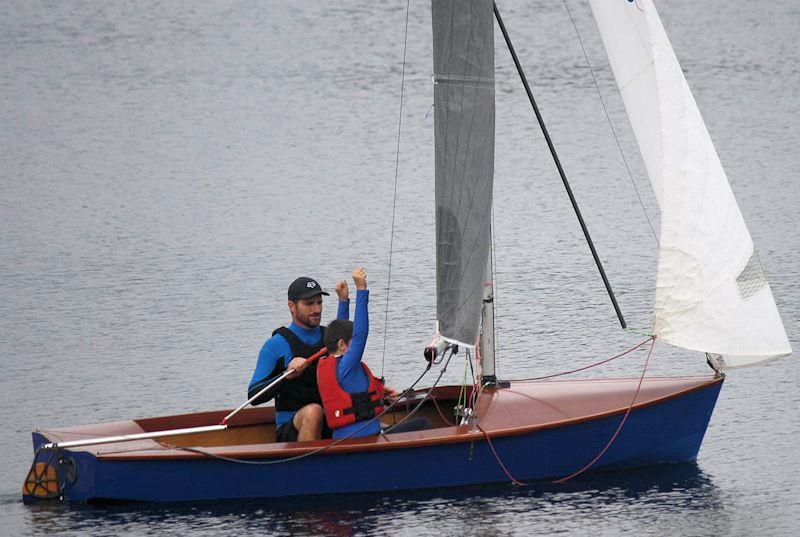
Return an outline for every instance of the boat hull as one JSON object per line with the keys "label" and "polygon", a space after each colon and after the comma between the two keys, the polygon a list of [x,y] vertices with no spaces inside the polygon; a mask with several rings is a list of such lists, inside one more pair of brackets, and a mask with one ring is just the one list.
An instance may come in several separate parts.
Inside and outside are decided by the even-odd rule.
{"label": "boat hull", "polygon": [[[166,502],[364,492],[457,486],[508,481],[509,477],[500,466],[498,457],[514,478],[521,480],[553,479],[568,475],[583,467],[600,453],[614,434],[624,416],[624,411],[542,427],[509,429],[498,427],[489,433],[495,456],[485,435],[474,431],[439,442],[399,442],[395,445],[357,444],[344,451],[328,450],[292,461],[273,463],[284,458],[247,456],[244,464],[186,452],[184,458],[139,455],[110,456],[101,452],[62,450],[54,460],[71,461],[73,480],[61,477],[61,498],[74,501],[119,500]],[[591,471],[629,468],[653,464],[692,461],[696,458],[722,384],[719,380],[633,408],[618,436],[605,453],[592,467]],[[43,435],[34,433],[34,443],[38,445],[46,441]]]}

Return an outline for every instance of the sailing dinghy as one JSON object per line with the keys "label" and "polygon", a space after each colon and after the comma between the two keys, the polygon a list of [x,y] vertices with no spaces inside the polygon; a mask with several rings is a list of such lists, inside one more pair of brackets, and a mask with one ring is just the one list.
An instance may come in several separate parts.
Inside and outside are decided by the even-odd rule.
{"label": "sailing dinghy", "polygon": [[[752,365],[792,352],[772,295],[724,171],[651,0],[589,0],[661,211],[660,249],[653,315],[653,337],[637,346],[652,346],[656,338],[668,344],[704,353],[717,374],[699,377],[568,380],[553,379],[498,381],[494,367],[491,221],[494,154],[494,18],[502,31],[538,116],[541,120],[497,8],[491,0],[432,0],[436,166],[437,315],[440,335],[427,351],[431,364],[443,369],[457,348],[476,359],[477,370],[475,386],[441,386],[409,391],[379,418],[390,425],[411,415],[427,417],[435,426],[427,430],[340,440],[276,443],[274,407],[222,410],[33,432],[34,460],[23,487],[23,499],[180,501],[375,491],[465,485],[513,480],[559,479],[581,472],[633,467],[657,463],[691,461],[696,458],[727,369]],[[606,285],[623,326],[624,322],[604,274]]]}

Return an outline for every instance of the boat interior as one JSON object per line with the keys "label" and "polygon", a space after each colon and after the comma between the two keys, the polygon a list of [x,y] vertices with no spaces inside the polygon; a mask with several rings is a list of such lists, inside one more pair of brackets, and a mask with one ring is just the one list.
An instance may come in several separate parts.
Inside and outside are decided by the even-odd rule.
{"label": "boat interior", "polygon": [[[193,434],[168,436],[154,439],[165,447],[214,447],[256,444],[275,443],[275,411],[273,406],[247,409],[235,417],[227,430]],[[449,386],[436,389],[412,416],[428,418],[434,428],[449,427],[456,425],[454,414],[460,395],[462,399],[471,395],[472,387],[467,387],[462,394],[460,386]],[[134,420],[145,433],[172,429],[212,425],[219,423],[226,413],[225,411]],[[423,399],[424,393],[414,397],[401,400],[380,418],[384,429],[402,421]]]}

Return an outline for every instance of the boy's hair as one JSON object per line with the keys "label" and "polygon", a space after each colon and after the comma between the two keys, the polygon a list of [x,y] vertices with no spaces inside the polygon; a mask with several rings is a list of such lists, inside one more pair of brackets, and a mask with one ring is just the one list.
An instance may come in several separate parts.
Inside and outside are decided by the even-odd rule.
{"label": "boy's hair", "polygon": [[325,329],[324,334],[324,341],[323,341],[329,352],[334,353],[337,349],[337,342],[341,339],[349,343],[352,337],[353,331],[353,321],[337,319],[329,324]]}

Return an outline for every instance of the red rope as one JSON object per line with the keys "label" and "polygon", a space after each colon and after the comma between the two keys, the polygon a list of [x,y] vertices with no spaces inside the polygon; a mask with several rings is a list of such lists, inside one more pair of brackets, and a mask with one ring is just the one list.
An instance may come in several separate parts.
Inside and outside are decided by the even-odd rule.
{"label": "red rope", "polygon": [[[654,347],[656,336],[651,337],[627,351],[623,353],[593,365],[598,365],[627,354],[640,347],[649,340],[651,343],[637,387],[631,402],[615,432],[602,450],[595,456],[593,460],[577,471],[567,476],[552,482],[558,484],[564,483],[583,473],[593,466],[608,450],[615,441],[627,420],[638,397],[648,366]],[[502,461],[499,455],[495,449],[487,432],[476,423],[477,428],[482,432],[498,464],[503,471],[512,483],[519,486],[523,486],[527,485],[514,477],[509,471]],[[589,366],[575,370],[578,371],[594,366]],[[527,380],[539,380],[537,379],[524,379]],[[568,374],[566,373],[561,373],[557,375]]]}
{"label": "red rope", "polygon": [[445,416],[440,407],[436,399],[436,397],[431,397],[431,401],[432,400],[437,411],[441,419],[448,425],[453,426],[457,425],[456,423],[452,422],[446,417]]}
{"label": "red rope", "polygon": [[502,461],[494,447],[488,434],[483,428],[476,424],[477,428],[481,431],[486,439],[489,446],[498,464],[512,483],[519,486],[526,486],[526,484],[518,480],[511,474]]}
{"label": "red rope", "polygon": [[646,339],[635,346],[619,354],[595,363],[572,370],[533,378],[515,379],[518,381],[528,381],[541,380],[561,376],[578,372],[604,364],[631,353],[632,352],[645,344],[649,341],[654,340],[655,336],[651,336]]}
{"label": "red rope", "polygon": [[656,336],[652,336],[651,339],[652,342],[635,393],[631,402],[621,421],[613,435],[598,455],[589,463],[579,470],[567,476],[554,481],[554,483],[559,484],[564,483],[583,473],[596,463],[607,451],[615,441],[621,431],[631,412],[639,393],[654,347]]}

